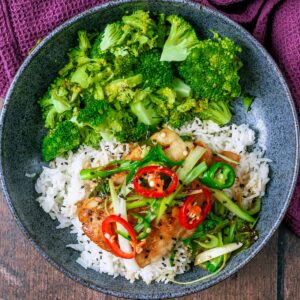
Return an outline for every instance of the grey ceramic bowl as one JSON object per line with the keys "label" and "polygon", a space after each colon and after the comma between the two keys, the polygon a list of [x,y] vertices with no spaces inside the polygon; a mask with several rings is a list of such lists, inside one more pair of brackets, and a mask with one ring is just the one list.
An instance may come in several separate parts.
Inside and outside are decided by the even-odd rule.
{"label": "grey ceramic bowl", "polygon": [[[10,208],[22,230],[43,256],[56,267],[71,278],[87,286],[111,295],[143,299],[159,299],[180,296],[200,291],[213,285],[230,276],[252,259],[264,246],[279,225],[288,206],[295,184],[298,166],[298,125],[293,102],[285,81],[274,62],[261,45],[242,28],[222,15],[205,7],[186,1],[119,1],[96,7],[75,17],[56,29],[37,46],[22,65],[11,86],[4,105],[1,128],[1,171],[4,192]],[[222,272],[215,277],[201,283],[184,286],[155,283],[147,286],[141,281],[131,284],[123,278],[116,278],[84,269],[75,262],[78,255],[75,251],[65,248],[66,244],[74,242],[74,237],[69,233],[69,229],[56,230],[57,222],[52,220],[39,206],[35,199],[37,195],[34,190],[35,178],[25,177],[25,173],[40,173],[43,164],[41,160],[41,142],[44,131],[40,112],[36,101],[45,91],[50,82],[54,79],[58,71],[67,61],[67,49],[76,44],[77,30],[84,29],[92,31],[103,29],[106,24],[117,20],[126,12],[130,12],[138,9],[178,14],[190,21],[197,29],[201,36],[206,36],[210,28],[235,40],[243,49],[241,57],[245,65],[242,70],[241,81],[244,90],[257,97],[250,112],[246,114],[241,104],[237,102],[234,123],[248,123],[258,134],[257,144],[266,148],[266,156],[271,159],[271,178],[257,227],[260,233],[260,238],[250,249],[233,258]],[[204,273],[198,268],[178,277],[179,281],[186,281],[198,278]]]}

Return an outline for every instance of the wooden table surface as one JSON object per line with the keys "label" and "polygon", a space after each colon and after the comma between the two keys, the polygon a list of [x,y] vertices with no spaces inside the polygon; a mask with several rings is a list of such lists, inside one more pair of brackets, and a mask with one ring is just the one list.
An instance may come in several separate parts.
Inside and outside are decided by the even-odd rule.
{"label": "wooden table surface", "polygon": [[[109,300],[117,298],[99,293],[83,286],[70,279],[58,271],[42,258],[27,239],[22,234],[9,210],[2,193],[0,189],[0,300],[18,299],[23,300],[49,300],[78,300],[82,299],[87,300]],[[242,300],[273,300],[278,299],[296,300],[300,299],[300,239],[288,230],[284,224],[279,229],[260,253],[245,267],[230,278],[204,291],[180,299],[187,300],[199,299],[204,300],[231,300],[235,299]],[[0,98],[0,110],[2,102]]]}

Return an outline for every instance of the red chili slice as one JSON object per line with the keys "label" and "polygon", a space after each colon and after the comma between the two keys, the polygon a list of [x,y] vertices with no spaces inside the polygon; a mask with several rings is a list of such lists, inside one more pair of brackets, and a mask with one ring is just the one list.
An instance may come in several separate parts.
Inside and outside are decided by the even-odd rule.
{"label": "red chili slice", "polygon": [[[136,234],[133,228],[126,220],[119,216],[115,215],[110,215],[103,221],[102,226],[102,230],[105,241],[109,247],[110,247],[113,254],[117,256],[122,258],[129,259],[134,258],[136,254],[136,250],[137,242]],[[119,246],[117,238],[117,234],[113,226],[111,226],[115,223],[119,223],[120,224],[125,228],[129,235],[131,239],[131,245],[133,249],[133,251],[129,253],[127,253],[121,250]]]}
{"label": "red chili slice", "polygon": [[200,204],[197,198],[198,196],[199,198],[199,194],[190,195],[185,201],[179,212],[179,221],[182,226],[189,230],[192,229],[196,228],[199,224],[203,222],[210,211],[212,206],[211,199],[211,194],[209,190],[203,187],[201,188],[202,192],[205,198],[203,201],[202,199]]}
{"label": "red chili slice", "polygon": [[[133,182],[134,187],[137,192],[141,195],[145,197],[152,198],[162,198],[167,196],[174,192],[178,185],[178,178],[175,172],[168,168],[160,166],[148,166],[142,168],[138,170],[134,177]],[[166,188],[165,186],[165,180],[162,176],[168,177],[171,181]],[[147,183],[147,186],[141,185],[141,180],[146,179]]]}

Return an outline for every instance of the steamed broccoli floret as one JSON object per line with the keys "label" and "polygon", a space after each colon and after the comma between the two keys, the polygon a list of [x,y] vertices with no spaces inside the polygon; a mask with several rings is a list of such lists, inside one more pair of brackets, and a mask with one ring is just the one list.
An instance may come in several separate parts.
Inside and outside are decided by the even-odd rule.
{"label": "steamed broccoli floret", "polygon": [[113,115],[114,117],[115,123],[118,123],[122,126],[119,128],[115,128],[114,131],[114,135],[119,142],[135,142],[143,140],[148,138],[151,133],[153,133],[153,131],[155,127],[147,125],[138,121],[138,118],[134,115],[133,115],[128,112],[124,111],[119,111],[121,112],[118,112]]}
{"label": "steamed broccoli floret", "polygon": [[122,131],[122,113],[115,110],[105,101],[101,100],[99,101],[95,100],[90,102],[85,108],[80,111],[77,117],[76,122],[78,122],[80,128],[87,126],[91,127],[95,132],[90,131],[90,136],[86,136],[86,132],[84,130],[82,133],[85,141],[90,144],[93,143],[97,143],[100,138],[92,135],[99,135],[106,140],[110,140],[114,137],[116,132]]}
{"label": "steamed broccoli floret", "polygon": [[47,93],[39,100],[39,104],[43,112],[43,117],[45,121],[45,128],[54,128],[57,122],[61,121],[66,118],[68,118],[68,112],[71,111],[72,107],[68,100],[68,92],[65,85],[66,85],[64,78],[58,78],[50,87]]}
{"label": "steamed broccoli floret", "polygon": [[167,121],[168,125],[169,125],[174,128],[178,129],[184,125],[185,123],[190,122],[194,119],[195,115],[195,114],[191,112],[187,113],[183,113],[177,110],[178,109],[174,109],[170,112],[170,116]]}
{"label": "steamed broccoli floret", "polygon": [[171,87],[176,93],[178,97],[186,98],[191,96],[191,88],[181,80],[177,78],[176,77],[172,83]]}
{"label": "steamed broccoli floret", "polygon": [[124,56],[119,55],[115,57],[114,62],[114,71],[116,76],[125,76],[123,75],[129,76],[133,75],[135,67],[136,66],[138,62],[137,58],[130,54],[128,54]]}
{"label": "steamed broccoli floret", "polygon": [[130,107],[132,112],[133,112],[140,122],[146,125],[156,125],[161,122],[161,118],[154,107],[154,106],[149,99],[150,98],[144,99],[146,100],[131,103]]}
{"label": "steamed broccoli floret", "polygon": [[122,22],[114,22],[116,23],[109,24],[106,26],[102,39],[100,43],[100,49],[103,51],[116,46],[119,45],[124,42],[128,33],[123,31],[123,26]]}
{"label": "steamed broccoli floret", "polygon": [[79,49],[85,52],[87,52],[87,50],[91,47],[89,39],[87,35],[87,32],[85,31],[79,31],[78,34]]}
{"label": "steamed broccoli floret", "polygon": [[237,55],[241,50],[233,41],[226,37],[224,39],[220,38],[218,34],[214,33],[215,40],[209,40],[201,41],[198,47],[193,49],[185,61],[179,64],[178,70],[180,75],[198,97],[217,101],[230,100],[239,96],[241,91],[239,80],[238,70],[241,68],[242,64]]}
{"label": "steamed broccoli floret", "polygon": [[171,89],[167,87],[162,89],[161,89],[156,92],[149,95],[149,100],[150,98],[151,102],[155,104],[156,111],[165,118],[169,116],[170,112],[170,110],[174,108],[175,103],[176,99],[176,93]]}
{"label": "steamed broccoli floret", "polygon": [[79,127],[82,143],[89,146],[94,147],[100,146],[99,145],[99,144],[102,138],[102,136],[92,128],[88,126],[81,126],[83,127]]}
{"label": "steamed broccoli floret", "polygon": [[171,23],[171,27],[169,35],[164,45],[162,54],[161,55],[161,61],[184,61],[187,57],[190,52],[199,42],[197,36],[193,27],[187,22],[183,19],[176,15],[171,15],[166,18]]}
{"label": "steamed broccoli floret", "polygon": [[73,83],[77,83],[81,88],[86,89],[90,84],[89,76],[87,72],[87,67],[88,66],[84,65],[79,67],[72,73],[71,78],[71,82]]}
{"label": "steamed broccoli floret", "polygon": [[162,88],[168,86],[172,83],[174,77],[173,72],[172,66],[170,62],[160,62],[160,54],[157,50],[153,50],[144,53],[140,57],[138,66],[136,72],[143,75],[144,88],[149,87],[153,89],[158,88]]}
{"label": "steamed broccoli floret", "polygon": [[230,110],[230,105],[226,102],[222,101],[214,102],[216,101],[212,101],[208,103],[208,108],[199,113],[199,117],[202,119],[207,120],[211,120],[216,123],[220,125],[224,125],[230,122],[231,118],[232,118],[232,114]]}
{"label": "steamed broccoli floret", "polygon": [[111,82],[107,84],[104,88],[105,93],[108,98],[109,101],[111,102],[115,100],[126,103],[130,102],[133,98],[134,97],[134,93],[133,88],[137,86],[142,83],[143,78],[141,74],[137,75],[122,79],[118,79]]}
{"label": "steamed broccoli floret", "polygon": [[114,58],[112,54],[110,52],[106,51],[102,51],[100,47],[100,44],[103,38],[104,33],[103,32],[99,34],[98,34],[94,40],[93,41],[90,50],[89,55],[91,59],[104,59],[109,62],[111,62]]}
{"label": "steamed broccoli floret", "polygon": [[[87,69],[89,71],[99,72],[100,68],[106,65],[111,58],[111,54],[100,50],[99,42],[102,35],[98,35],[93,43],[91,47],[90,39],[85,31],[80,31],[78,34],[79,46],[70,50],[69,55],[69,61],[59,72],[60,75],[64,77],[68,75],[74,76],[74,72],[85,73]],[[78,76],[79,74],[75,75]]]}
{"label": "steamed broccoli floret", "polygon": [[79,130],[76,125],[69,121],[64,121],[58,125],[54,130],[50,131],[43,141],[42,150],[43,159],[46,161],[50,161],[59,156],[66,154],[68,151],[76,149],[80,144],[80,135]]}
{"label": "steamed broccoli floret", "polygon": [[155,25],[155,23],[151,18],[149,12],[141,11],[143,10],[139,10],[130,15],[124,16],[123,16],[122,20],[124,23],[125,24],[130,26],[139,30],[144,34],[149,33],[149,30],[154,29]]}
{"label": "steamed broccoli floret", "polygon": [[154,126],[150,126],[143,123],[138,122],[134,122],[130,123],[124,122],[123,125],[123,130],[119,132],[118,131],[115,135],[118,141],[123,142],[134,142],[145,141],[158,129]]}
{"label": "steamed broccoli floret", "polygon": [[103,33],[102,33],[98,35],[95,39],[91,47],[90,52],[90,57],[93,58],[101,58],[102,56],[102,52],[100,48],[100,44],[103,37]]}
{"label": "steamed broccoli floret", "polygon": [[[74,109],[72,118],[69,120],[78,127],[80,133],[81,139],[81,143],[92,147],[96,147],[99,146],[99,143],[102,138],[100,133],[95,131],[94,127],[93,129],[89,124],[84,123],[80,123],[78,120],[78,115],[80,114],[80,110],[78,108]],[[87,106],[88,106],[94,101],[96,101],[91,95],[87,102]],[[81,117],[83,116],[82,114]]]}
{"label": "steamed broccoli floret", "polygon": [[124,24],[124,29],[128,34],[126,42],[124,46],[127,52],[133,54],[136,58],[142,53],[151,49],[157,47],[157,37],[158,37],[156,25],[154,21],[150,16],[149,12],[146,12],[139,10],[130,15],[123,17],[122,20]]}
{"label": "steamed broccoli floret", "polygon": [[132,14],[127,16],[124,16],[121,21],[110,24],[105,28],[103,36],[100,43],[100,49],[107,52],[108,51],[116,56],[124,56],[128,54],[132,54],[133,56],[138,57],[142,53],[157,46],[156,40],[158,36],[157,33],[157,29],[154,20],[150,18],[149,12],[137,11]]}
{"label": "steamed broccoli floret", "polygon": [[159,48],[163,48],[164,42],[165,44],[165,39],[167,34],[166,17],[166,15],[162,13],[163,14],[159,14],[157,24],[157,47]]}
{"label": "steamed broccoli floret", "polygon": [[197,106],[197,101],[195,99],[191,98],[186,98],[184,102],[179,105],[178,105],[176,109],[180,112],[183,113],[194,110]]}
{"label": "steamed broccoli floret", "polygon": [[91,47],[88,35],[86,31],[79,31],[78,34],[78,47],[71,49],[71,51],[69,53],[70,63],[74,65],[81,65],[85,63],[90,60],[89,59],[88,56],[90,47]]}
{"label": "steamed broccoli floret", "polygon": [[105,101],[101,100],[99,101],[90,101],[86,107],[80,110],[77,119],[78,122],[91,127],[95,129],[96,130],[100,128],[100,126],[106,125],[105,123],[107,119],[109,114],[112,110],[111,106]]}

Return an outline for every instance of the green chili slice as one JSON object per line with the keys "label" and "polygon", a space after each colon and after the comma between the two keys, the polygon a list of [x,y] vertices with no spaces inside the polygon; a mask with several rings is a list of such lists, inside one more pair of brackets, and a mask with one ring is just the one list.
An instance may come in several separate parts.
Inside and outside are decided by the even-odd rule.
{"label": "green chili slice", "polygon": [[218,162],[214,164],[206,171],[201,179],[201,182],[205,185],[210,188],[218,189],[222,189],[229,188],[234,184],[235,180],[235,172],[233,168],[228,164],[222,162]]}

